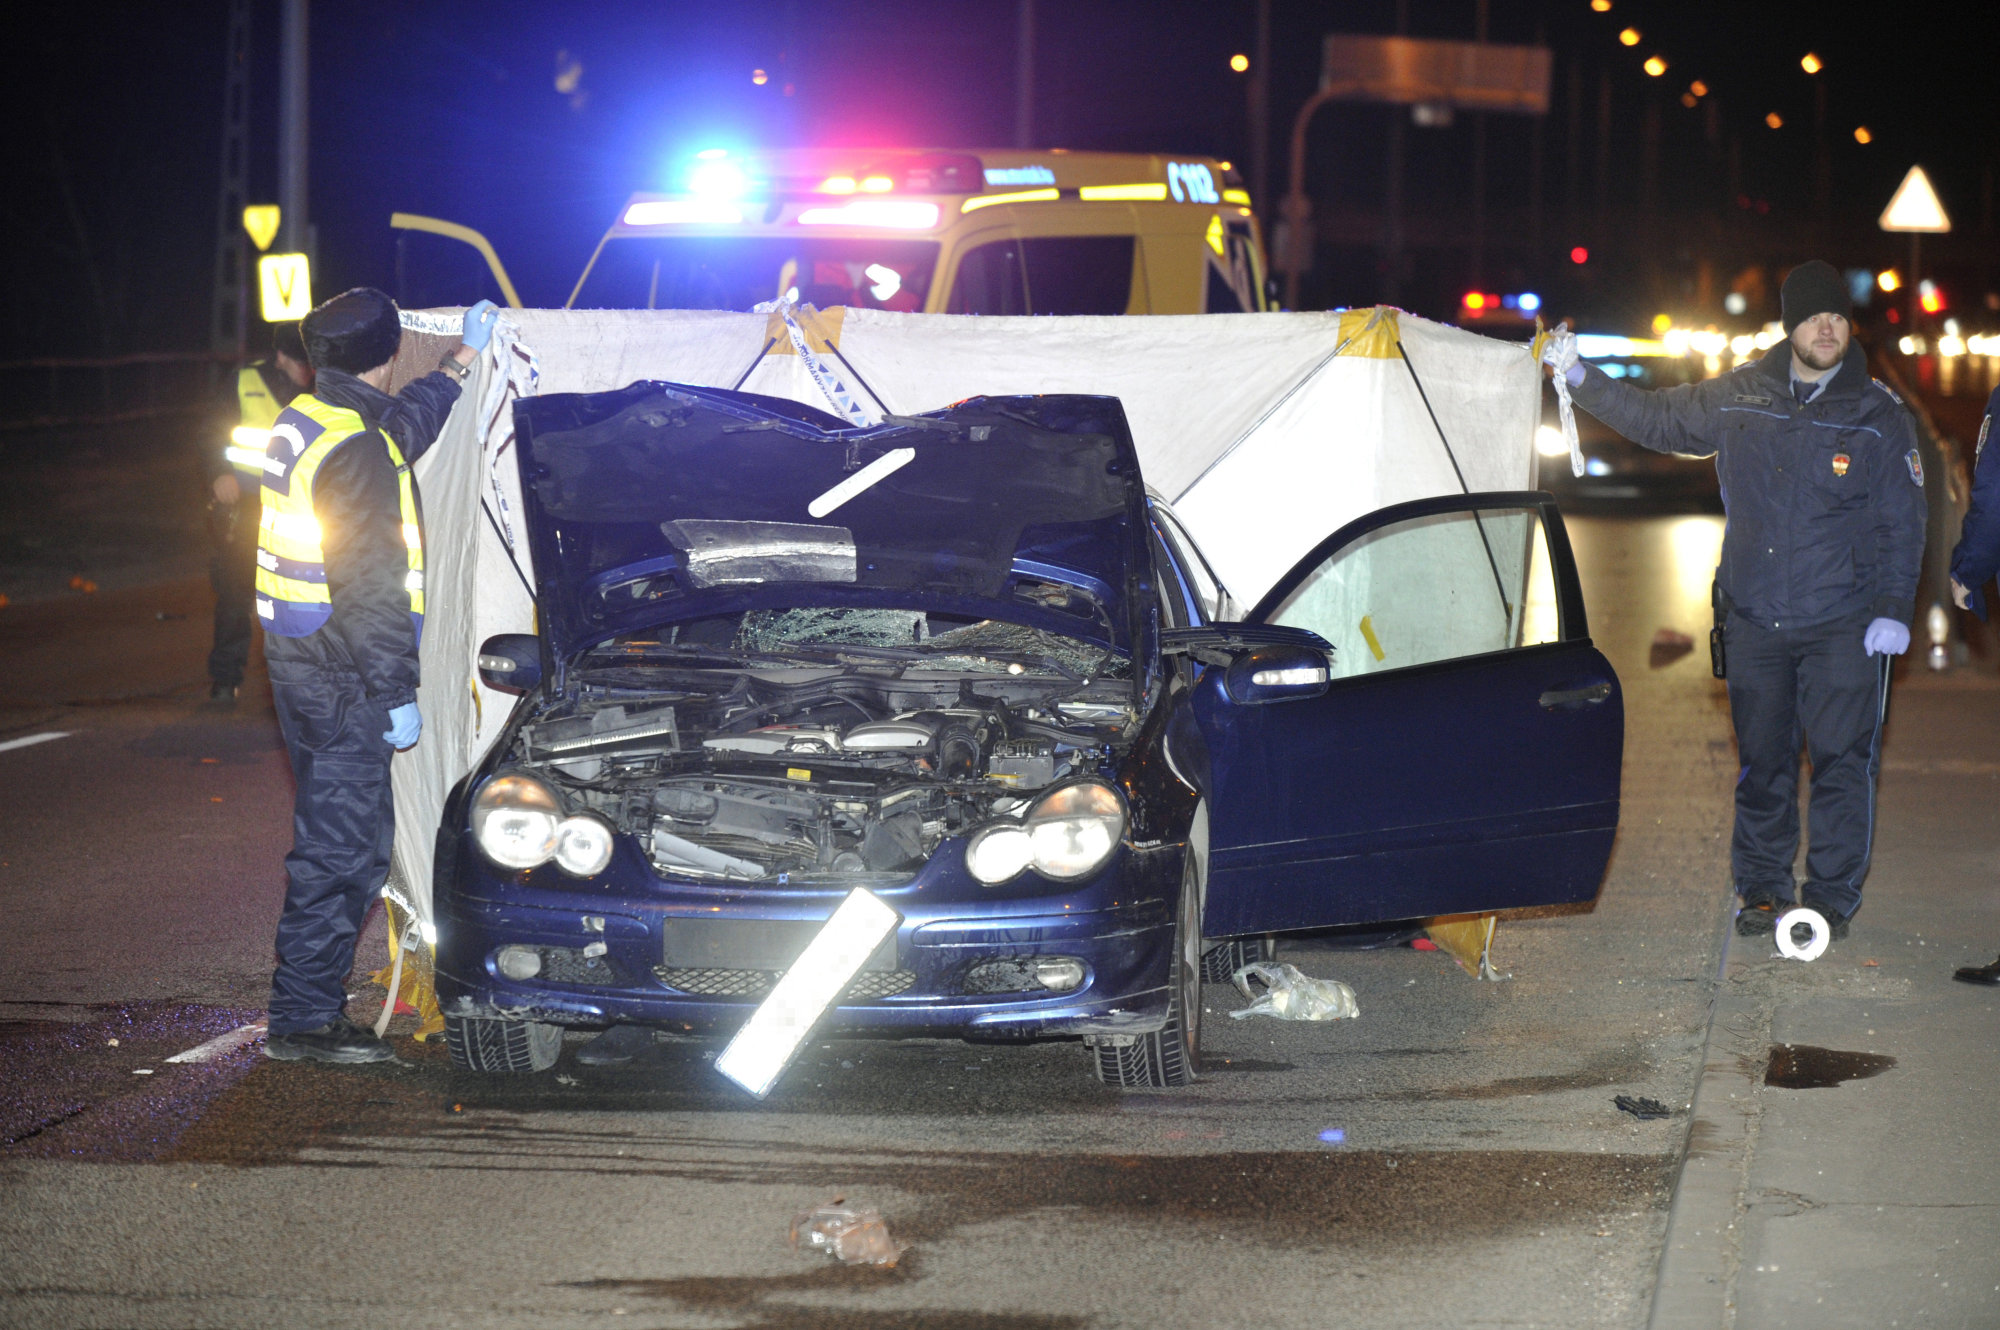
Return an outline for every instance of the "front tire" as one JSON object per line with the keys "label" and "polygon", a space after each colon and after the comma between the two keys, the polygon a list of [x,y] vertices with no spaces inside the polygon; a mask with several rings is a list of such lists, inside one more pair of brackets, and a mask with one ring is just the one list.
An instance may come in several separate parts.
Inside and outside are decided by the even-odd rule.
{"label": "front tire", "polygon": [[1133,1044],[1116,1047],[1104,1042],[1094,1048],[1096,1075],[1106,1085],[1126,1089],[1179,1087],[1194,1082],[1198,1076],[1202,962],[1200,875],[1192,849],[1185,862],[1169,972],[1170,998],[1166,1023],[1159,1032],[1138,1036]]}
{"label": "front tire", "polygon": [[450,1016],[444,1017],[446,1045],[453,1065],[462,1070],[493,1074],[540,1073],[554,1067],[562,1048],[562,1027],[538,1022]]}

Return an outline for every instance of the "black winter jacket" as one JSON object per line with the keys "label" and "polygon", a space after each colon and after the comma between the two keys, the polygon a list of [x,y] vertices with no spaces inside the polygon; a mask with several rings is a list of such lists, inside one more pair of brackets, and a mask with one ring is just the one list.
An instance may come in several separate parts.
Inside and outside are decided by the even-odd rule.
{"label": "black winter jacket", "polygon": [[1810,404],[1798,405],[1790,383],[1791,345],[1786,342],[1732,372],[1703,382],[1648,392],[1612,379],[1593,365],[1574,393],[1576,403],[1632,441],[1655,451],[1716,457],[1727,518],[1718,579],[1739,613],[1768,628],[1802,627],[1866,614],[1908,623],[1913,613],[1927,517],[1921,464],[1910,415],[1893,391],[1868,376],[1865,354],[1853,345],[1832,379]]}
{"label": "black winter jacket", "polygon": [[[380,437],[371,430],[344,441],[320,466],[313,485],[314,510],[321,529],[332,615],[324,627],[302,638],[265,633],[266,660],[278,671],[297,665],[358,677],[368,698],[390,709],[414,701],[419,677],[417,645],[406,584],[408,569],[396,470]],[[423,375],[392,397],[339,370],[318,371],[313,395],[332,405],[357,411],[368,424],[386,429],[411,466],[435,441],[461,391],[460,384],[441,372]]]}

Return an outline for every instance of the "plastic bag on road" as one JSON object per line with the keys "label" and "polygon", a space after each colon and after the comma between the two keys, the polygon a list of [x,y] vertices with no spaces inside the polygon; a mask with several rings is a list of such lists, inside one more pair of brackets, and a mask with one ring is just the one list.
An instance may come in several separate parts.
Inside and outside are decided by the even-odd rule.
{"label": "plastic bag on road", "polygon": [[[1258,962],[1239,968],[1232,976],[1234,984],[1244,997],[1254,999],[1249,1007],[1228,1013],[1234,1020],[1263,1014],[1284,1020],[1323,1021],[1359,1017],[1358,1006],[1352,988],[1339,981],[1309,977],[1288,963]],[[1250,986],[1253,979],[1265,986],[1261,997]]]}
{"label": "plastic bag on road", "polygon": [[844,1198],[837,1198],[831,1203],[797,1216],[792,1223],[790,1237],[794,1248],[820,1251],[844,1263],[894,1266],[906,1248],[894,1242],[879,1211],[871,1208],[851,1208],[843,1203]]}

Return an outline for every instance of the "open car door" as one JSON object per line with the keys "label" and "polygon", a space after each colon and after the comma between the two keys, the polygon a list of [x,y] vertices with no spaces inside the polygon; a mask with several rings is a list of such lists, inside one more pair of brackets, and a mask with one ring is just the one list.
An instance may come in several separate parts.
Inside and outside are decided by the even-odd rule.
{"label": "open car door", "polygon": [[[1290,571],[1247,616],[1247,624],[1307,630],[1333,647],[1325,684],[1315,669],[1208,668],[1194,687],[1193,711],[1205,742],[1210,855],[1203,932],[1213,938],[1590,900],[1603,875],[1617,824],[1623,732],[1622,700],[1616,674],[1590,641],[1573,555],[1554,499],[1546,493],[1508,492],[1426,499],[1379,510],[1334,533]],[[1273,631],[1245,627],[1245,639]]]}

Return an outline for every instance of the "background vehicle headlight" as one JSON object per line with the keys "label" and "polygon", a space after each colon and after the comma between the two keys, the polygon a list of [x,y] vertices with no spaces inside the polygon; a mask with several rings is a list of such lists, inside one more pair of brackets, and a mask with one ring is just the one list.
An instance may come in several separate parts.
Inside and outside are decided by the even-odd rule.
{"label": "background vehicle headlight", "polygon": [[507,774],[488,781],[475,798],[471,816],[472,835],[482,851],[495,865],[512,869],[529,869],[548,861],[557,850],[559,827],[563,820],[560,803],[544,783],[522,774]]}
{"label": "background vehicle headlight", "polygon": [[602,818],[591,814],[581,814],[564,819],[557,828],[554,858],[559,868],[574,876],[583,877],[595,876],[607,867],[612,856],[614,828]]}
{"label": "background vehicle headlight", "polygon": [[1035,804],[1024,823],[1032,848],[1032,866],[1045,876],[1065,880],[1085,876],[1100,867],[1116,849],[1125,831],[1125,817],[1120,799],[1110,787],[1092,780],[1054,790]]}
{"label": "background vehicle headlight", "polygon": [[982,884],[993,885],[1012,879],[1028,867],[1032,859],[1032,845],[1027,829],[1018,823],[1006,822],[987,826],[976,833],[967,844],[966,859],[968,871]]}

